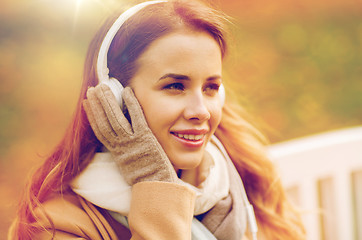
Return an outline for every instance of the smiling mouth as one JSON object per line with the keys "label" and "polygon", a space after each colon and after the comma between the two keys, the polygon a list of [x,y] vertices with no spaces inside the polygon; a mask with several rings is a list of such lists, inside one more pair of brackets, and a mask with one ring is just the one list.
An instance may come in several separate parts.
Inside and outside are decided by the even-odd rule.
{"label": "smiling mouth", "polygon": [[192,134],[182,134],[173,132],[171,133],[179,138],[191,141],[198,141],[202,139],[205,135],[203,134],[196,135]]}

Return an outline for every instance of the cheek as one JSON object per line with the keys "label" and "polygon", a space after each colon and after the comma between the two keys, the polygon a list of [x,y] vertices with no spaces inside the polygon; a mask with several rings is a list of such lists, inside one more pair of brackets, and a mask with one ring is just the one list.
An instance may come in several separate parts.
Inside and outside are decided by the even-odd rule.
{"label": "cheek", "polygon": [[222,106],[221,108],[220,104],[213,104],[209,109],[211,117],[210,121],[211,127],[214,134],[214,132],[220,123],[221,122],[222,112]]}
{"label": "cheek", "polygon": [[140,94],[140,96],[136,96],[142,108],[147,122],[152,132],[159,138],[158,135],[163,131],[169,129],[173,122],[175,117],[175,106],[170,100],[156,94]]}
{"label": "cheek", "polygon": [[157,132],[157,129],[153,129],[158,126],[155,124],[157,121],[157,119],[161,118],[157,106],[157,102],[155,101],[150,101],[148,98],[142,97],[139,98],[137,97],[141,106],[145,117],[148,124],[152,131],[153,132]]}
{"label": "cheek", "polygon": [[154,105],[150,107],[144,112],[148,124],[152,131],[157,134],[160,130],[164,130],[169,128],[169,126],[172,122],[171,114],[169,110],[168,112],[167,109],[163,107],[157,107],[160,105]]}

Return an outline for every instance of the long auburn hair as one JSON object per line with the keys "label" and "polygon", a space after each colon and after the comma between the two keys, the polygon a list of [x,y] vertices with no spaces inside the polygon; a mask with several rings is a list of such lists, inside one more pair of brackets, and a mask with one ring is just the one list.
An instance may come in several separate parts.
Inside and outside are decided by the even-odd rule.
{"label": "long auburn hair", "polygon": [[[254,207],[261,237],[267,239],[305,239],[305,233],[298,214],[289,204],[286,197],[273,165],[266,156],[261,135],[247,120],[247,116],[240,106],[233,104],[228,98],[223,108],[223,114],[221,122],[215,134],[224,145],[243,181],[250,201]],[[90,44],[85,62],[82,88],[72,121],[67,129],[63,138],[51,154],[33,175],[25,190],[18,209],[17,216],[9,232],[9,238],[20,239],[30,239],[33,234],[43,229],[37,222],[35,209],[42,209],[42,204],[50,196],[55,193],[61,193],[69,189],[69,182],[84,169],[102,145],[95,136],[90,126],[81,103],[86,97],[87,88],[98,85],[96,70],[97,55],[104,36],[120,13],[116,13],[108,19],[98,32]],[[186,28],[209,33],[218,42],[223,58],[226,52],[226,15],[203,3],[187,0],[176,0],[150,5],[140,11],[126,21],[113,40],[108,53],[108,67],[110,71],[110,77],[114,77],[120,81],[126,87],[137,70],[137,59],[153,41],[169,33]],[[54,226],[51,219],[48,219],[53,227],[51,231],[55,232]]]}

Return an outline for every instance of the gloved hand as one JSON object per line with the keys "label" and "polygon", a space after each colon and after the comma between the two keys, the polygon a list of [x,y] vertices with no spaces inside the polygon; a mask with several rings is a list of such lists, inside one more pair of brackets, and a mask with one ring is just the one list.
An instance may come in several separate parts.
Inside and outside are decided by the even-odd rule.
{"label": "gloved hand", "polygon": [[119,167],[122,174],[128,184],[132,185],[138,182],[145,181],[157,181],[176,182],[177,176],[173,167],[166,154],[148,126],[142,110],[131,88],[127,87],[123,90],[122,96],[124,100],[124,104],[128,109],[131,125],[123,113],[108,85],[100,84],[98,86],[89,88],[87,92],[87,98],[83,102],[84,108],[91,126],[96,136],[112,154]]}

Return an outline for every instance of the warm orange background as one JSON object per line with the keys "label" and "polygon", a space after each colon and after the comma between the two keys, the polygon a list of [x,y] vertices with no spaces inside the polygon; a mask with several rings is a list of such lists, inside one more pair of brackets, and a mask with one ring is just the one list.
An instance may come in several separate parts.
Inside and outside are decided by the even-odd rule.
{"label": "warm orange background", "polygon": [[[273,142],[280,141],[328,130],[358,125],[362,123],[362,2],[355,0],[233,0],[214,0],[231,17],[234,24],[231,30],[234,36],[230,53],[225,66],[225,82],[231,86],[240,102],[256,116],[256,122]],[[11,220],[14,216],[15,206],[26,178],[34,167],[40,163],[61,137],[71,117],[80,86],[84,57],[90,40],[103,18],[121,1],[111,0],[2,0],[0,10],[0,119],[1,123],[0,140],[0,213],[0,240],[5,236]]]}

